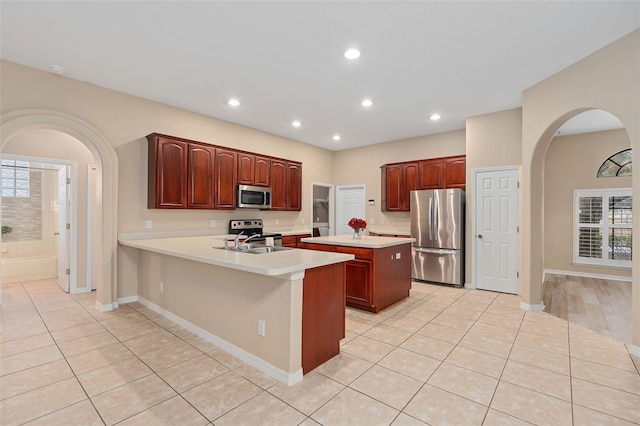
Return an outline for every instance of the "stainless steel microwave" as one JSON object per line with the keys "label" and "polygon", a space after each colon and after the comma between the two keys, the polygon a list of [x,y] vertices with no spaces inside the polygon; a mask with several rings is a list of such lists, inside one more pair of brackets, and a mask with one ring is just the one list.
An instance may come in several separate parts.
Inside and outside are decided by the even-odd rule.
{"label": "stainless steel microwave", "polygon": [[271,188],[267,187],[262,187],[243,185],[238,185],[237,208],[271,209]]}

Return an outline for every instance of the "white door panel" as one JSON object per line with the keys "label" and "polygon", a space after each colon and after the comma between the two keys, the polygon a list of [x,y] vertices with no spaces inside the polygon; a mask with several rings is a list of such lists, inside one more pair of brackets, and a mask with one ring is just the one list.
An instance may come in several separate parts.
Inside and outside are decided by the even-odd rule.
{"label": "white door panel", "polygon": [[478,207],[474,208],[474,250],[476,258],[475,281],[476,288],[480,289],[518,294],[517,263],[517,169],[513,168],[504,169],[474,170],[474,205]]}
{"label": "white door panel", "polygon": [[337,213],[336,235],[347,234],[353,234],[353,229],[348,226],[349,220],[354,217],[365,219],[366,212],[365,201],[365,189],[364,185],[357,185],[355,186],[341,186],[337,187],[338,194],[337,199]]}
{"label": "white door panel", "polygon": [[69,184],[66,182],[69,177],[69,166],[63,166],[58,169],[58,260],[58,284],[65,292],[69,292],[69,275],[66,271],[70,268],[69,264],[70,262],[69,250],[70,230],[66,228],[70,222],[69,217],[70,209]]}

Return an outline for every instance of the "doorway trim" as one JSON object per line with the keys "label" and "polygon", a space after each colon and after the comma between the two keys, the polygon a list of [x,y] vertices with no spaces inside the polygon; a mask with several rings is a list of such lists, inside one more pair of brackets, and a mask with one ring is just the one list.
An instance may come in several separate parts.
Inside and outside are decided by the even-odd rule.
{"label": "doorway trim", "polygon": [[334,193],[335,185],[331,184],[316,182],[311,182],[311,218],[312,236],[313,234],[313,224],[315,221],[313,215],[313,209],[314,199],[313,195],[315,186],[324,187],[329,189],[328,200],[329,205],[328,208],[328,215],[329,235],[335,235],[334,221],[335,223],[335,207],[334,209],[335,202]]}
{"label": "doorway trim", "polygon": [[97,186],[101,188],[102,200],[102,215],[94,215],[96,228],[101,230],[94,245],[94,258],[100,259],[99,265],[94,265],[100,272],[95,276],[99,279],[96,285],[96,300],[95,307],[100,311],[110,311],[118,306],[117,297],[117,228],[118,190],[118,161],[116,153],[110,143],[97,129],[87,122],[74,116],[57,111],[40,109],[23,109],[0,115],[0,147],[4,148],[8,140],[18,133],[32,129],[48,129],[60,131],[76,138],[88,148],[95,158],[97,167],[102,172],[97,174]]}

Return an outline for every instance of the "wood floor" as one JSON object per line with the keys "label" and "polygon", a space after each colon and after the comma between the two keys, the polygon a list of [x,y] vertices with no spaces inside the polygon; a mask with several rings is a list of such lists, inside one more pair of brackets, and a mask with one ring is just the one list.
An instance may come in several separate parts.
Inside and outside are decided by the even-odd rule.
{"label": "wood floor", "polygon": [[632,286],[630,282],[608,280],[562,275],[546,274],[543,290],[543,301],[545,305],[545,312],[613,338],[627,344],[631,343],[632,302],[631,293]]}

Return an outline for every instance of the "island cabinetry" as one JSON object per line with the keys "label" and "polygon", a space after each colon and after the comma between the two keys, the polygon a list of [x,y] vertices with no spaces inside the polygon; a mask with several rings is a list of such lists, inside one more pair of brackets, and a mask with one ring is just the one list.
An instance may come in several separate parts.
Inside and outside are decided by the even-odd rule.
{"label": "island cabinetry", "polygon": [[237,154],[235,151],[220,149],[216,149],[216,161],[215,180],[216,184],[215,195],[215,209],[236,209],[237,167]]}
{"label": "island cabinetry", "polygon": [[300,211],[302,206],[302,163],[271,159],[271,189],[272,205],[271,210]]}
{"label": "island cabinetry", "polygon": [[450,188],[466,188],[466,156],[462,155],[398,163],[392,163],[381,166],[381,210],[387,212],[408,212],[410,208],[410,190],[420,190]]}
{"label": "island cabinetry", "polygon": [[355,259],[346,262],[346,302],[348,306],[376,313],[396,302],[408,296],[411,285],[410,243],[405,243],[387,247],[375,248],[354,247],[342,245],[315,243],[306,241],[301,243],[301,248],[313,250],[330,251],[355,255]]}
{"label": "island cabinetry", "polygon": [[340,353],[340,340],[345,337],[345,262],[306,270],[303,282],[302,331],[302,364],[303,374],[307,373],[336,355]]}
{"label": "island cabinetry", "polygon": [[282,238],[282,246],[285,247],[296,248],[300,248],[301,243],[300,241],[302,238],[306,238],[311,237],[311,234],[296,234],[294,235],[283,235]]}

